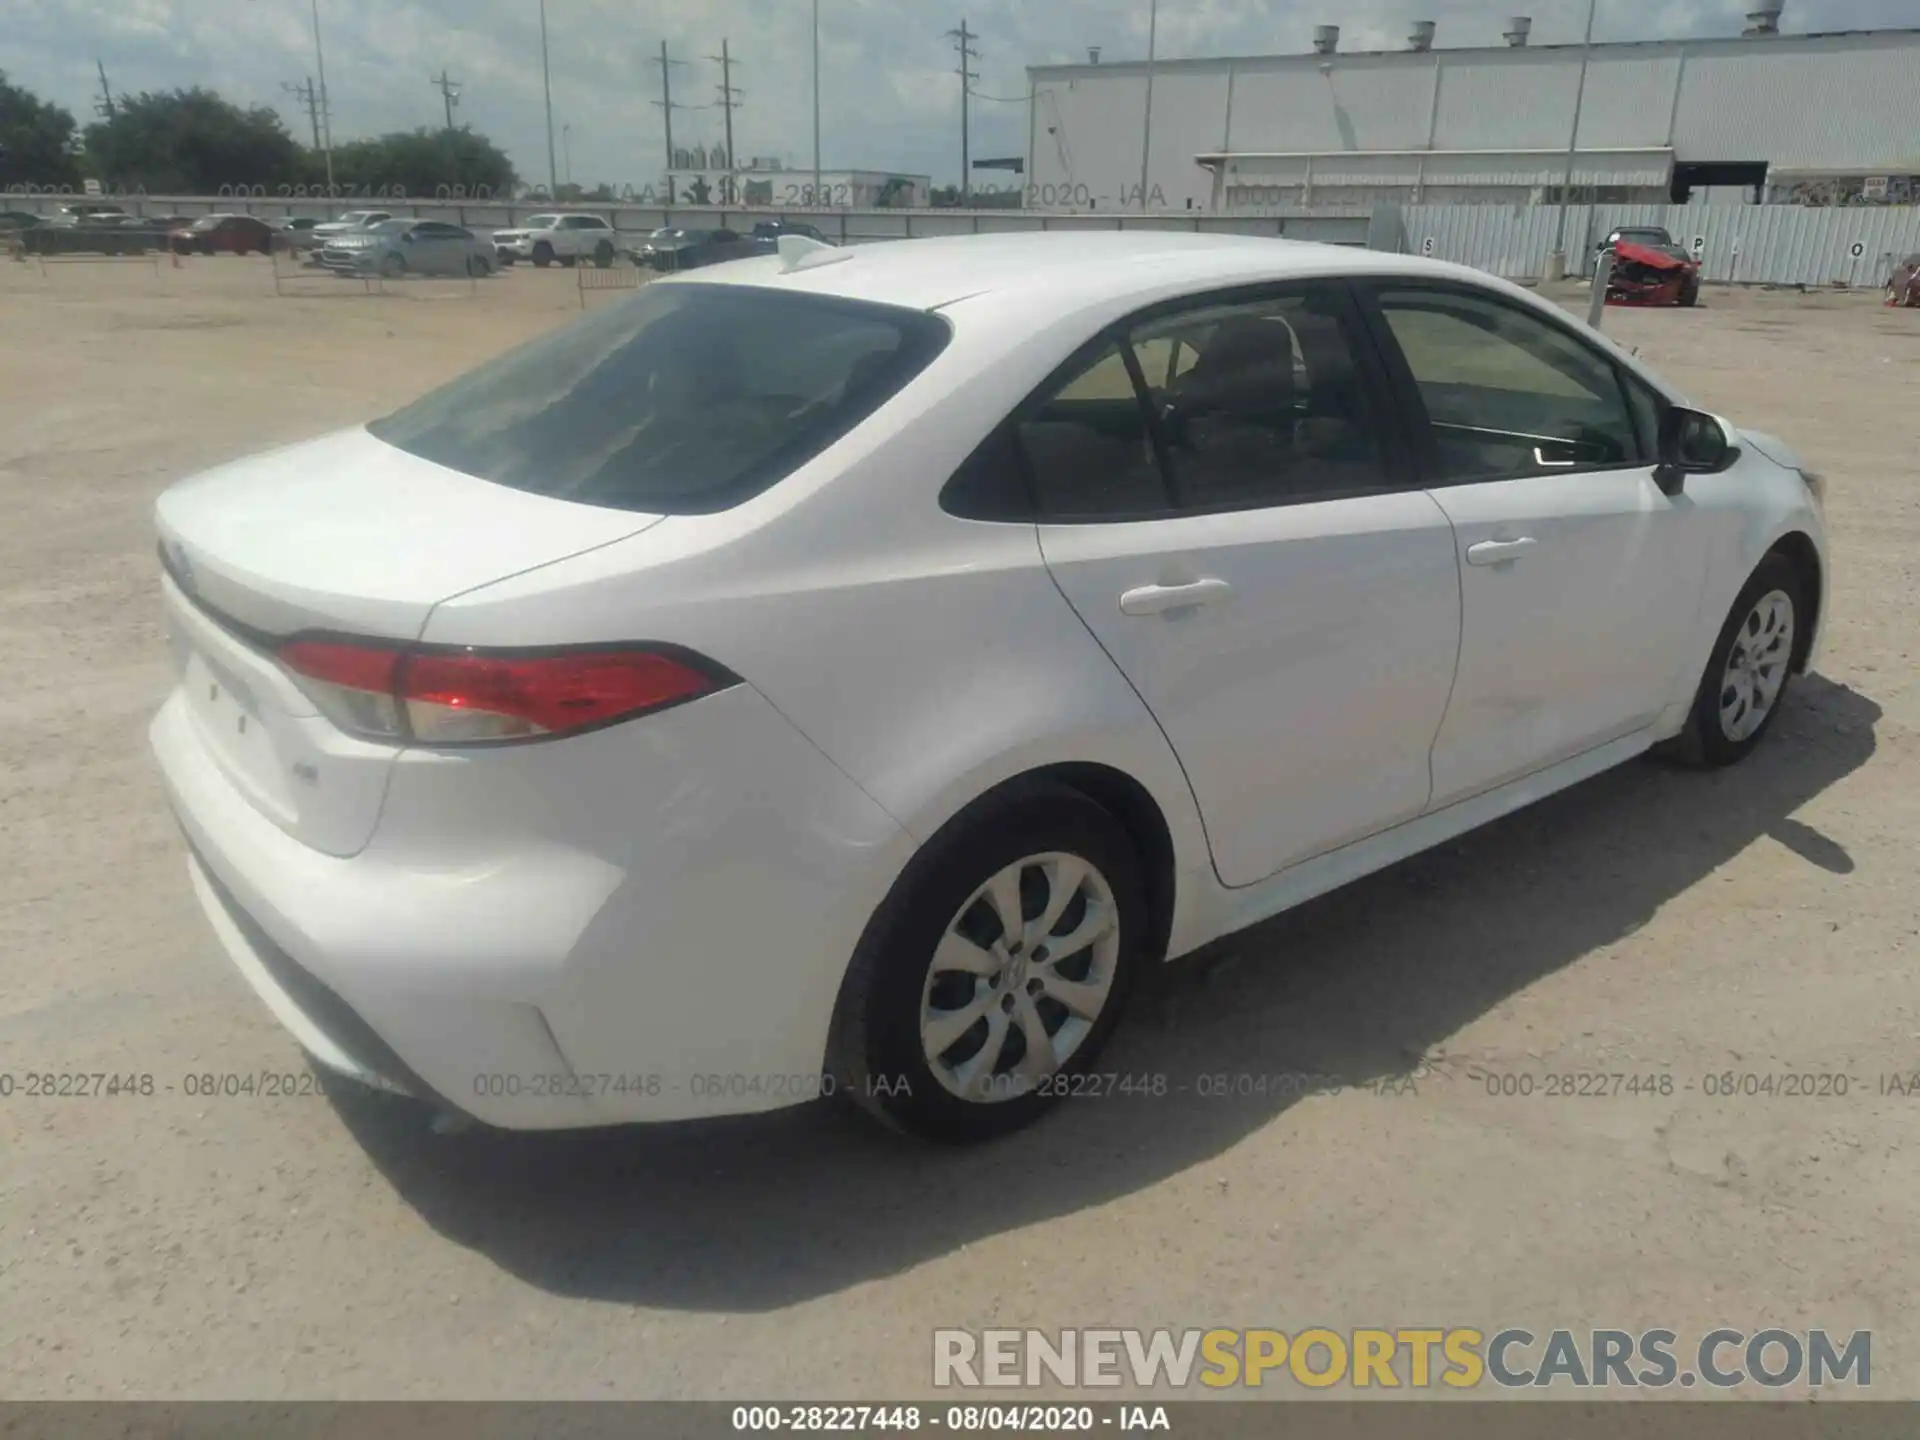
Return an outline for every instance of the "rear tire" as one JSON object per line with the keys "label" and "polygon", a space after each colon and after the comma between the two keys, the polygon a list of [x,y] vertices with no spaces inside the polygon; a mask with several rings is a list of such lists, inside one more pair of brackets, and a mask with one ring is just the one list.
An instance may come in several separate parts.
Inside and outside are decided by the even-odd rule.
{"label": "rear tire", "polygon": [[[1141,863],[1125,831],[1106,810],[1080,792],[1049,782],[1011,787],[961,814],[915,856],[867,926],[843,985],[828,1060],[839,1092],[891,1126],[929,1140],[962,1144],[1008,1134],[1038,1120],[1091,1065],[1117,1025],[1135,978],[1146,962],[1150,926]],[[1012,928],[1002,918],[1010,905],[1019,911]]]}
{"label": "rear tire", "polygon": [[593,259],[596,266],[603,269],[608,268],[613,264],[615,257],[614,248],[610,242],[603,240],[597,244],[593,254]]}
{"label": "rear tire", "polygon": [[1781,554],[1765,557],[1736,598],[1712,651],[1684,730],[1658,750],[1663,757],[1700,768],[1719,768],[1740,762],[1756,748],[1782,708],[1802,646],[1801,628],[1810,614],[1799,569]]}

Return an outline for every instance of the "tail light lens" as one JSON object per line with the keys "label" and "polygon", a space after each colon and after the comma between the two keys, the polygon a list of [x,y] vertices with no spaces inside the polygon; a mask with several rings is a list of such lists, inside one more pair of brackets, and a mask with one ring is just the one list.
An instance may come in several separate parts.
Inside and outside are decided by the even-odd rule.
{"label": "tail light lens", "polygon": [[598,728],[660,710],[739,683],[730,673],[691,653],[659,646],[578,649],[543,652],[464,650],[417,650],[358,641],[295,639],[279,648],[278,658],[320,710],[341,729],[368,739],[439,746],[487,744],[547,738]]}

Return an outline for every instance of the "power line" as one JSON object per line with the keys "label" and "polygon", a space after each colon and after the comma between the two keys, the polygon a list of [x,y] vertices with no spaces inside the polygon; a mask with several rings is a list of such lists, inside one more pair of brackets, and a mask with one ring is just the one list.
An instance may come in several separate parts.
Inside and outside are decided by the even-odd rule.
{"label": "power line", "polygon": [[322,150],[322,136],[318,93],[311,76],[301,84],[281,82],[281,89],[291,94],[307,108],[313,135],[313,147],[316,152]]}
{"label": "power line", "polygon": [[963,18],[958,29],[946,32],[946,37],[953,41],[957,56],[957,72],[961,81],[961,181],[960,194],[963,207],[970,195],[970,113],[969,104],[973,82],[979,78],[978,73],[970,69],[970,62],[979,58],[979,52],[972,47],[971,41],[978,38],[977,34],[969,31],[967,21]]}
{"label": "power line", "polygon": [[429,84],[442,92],[445,111],[446,130],[450,131],[454,130],[453,112],[460,102],[460,90],[463,82],[451,81],[444,65],[440,77],[430,77]]}

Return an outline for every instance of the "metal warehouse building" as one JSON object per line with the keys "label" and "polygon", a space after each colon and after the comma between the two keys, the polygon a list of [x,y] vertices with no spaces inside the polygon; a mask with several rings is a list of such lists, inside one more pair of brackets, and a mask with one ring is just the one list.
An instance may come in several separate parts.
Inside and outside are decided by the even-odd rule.
{"label": "metal warehouse building", "polygon": [[1529,45],[1529,21],[1509,20],[1504,45],[1432,49],[1432,23],[1416,22],[1406,51],[1343,52],[1334,26],[1320,27],[1312,54],[1032,67],[1029,202],[1047,209],[1271,211],[1397,203],[1557,201],[1573,145],[1573,198],[1606,203],[1690,201],[1920,202],[1920,28],[1785,36],[1777,31],[1778,7],[1765,6],[1746,36],[1592,45]]}

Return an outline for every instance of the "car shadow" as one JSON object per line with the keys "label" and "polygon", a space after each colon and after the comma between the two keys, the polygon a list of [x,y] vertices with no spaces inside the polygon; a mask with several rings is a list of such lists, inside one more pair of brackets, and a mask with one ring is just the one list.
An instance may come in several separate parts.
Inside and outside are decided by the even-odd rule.
{"label": "car shadow", "polygon": [[1705,773],[1635,762],[1250,930],[1203,962],[1168,966],[1147,985],[1099,1068],[1106,1073],[1167,1076],[1167,1095],[1073,1100],[1033,1129],[978,1151],[936,1148],[879,1130],[836,1102],[771,1115],[670,1126],[540,1134],[430,1133],[420,1107],[364,1094],[335,1098],[345,1122],[398,1192],[442,1235],[479,1251],[527,1282],[561,1294],[661,1307],[748,1312],[786,1305],[902,1270],[972,1241],[1129,1194],[1221,1153],[1286,1110],[1307,1087],[1221,1097],[1200,1077],[1299,1074],[1359,1087],[1421,1074],[1424,1056],[1506,997],[1638,929],[1660,907],[1766,835],[1828,872],[1850,873],[1846,851],[1792,814],[1870,758],[1880,707],[1851,689],[1812,675],[1797,686],[1770,739],[1736,769]]}

